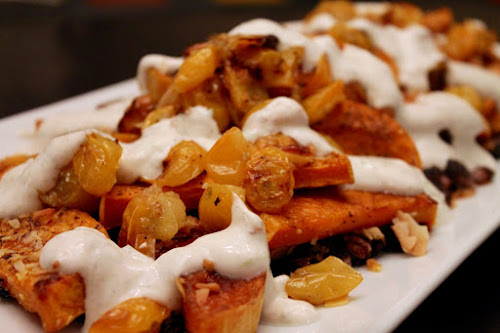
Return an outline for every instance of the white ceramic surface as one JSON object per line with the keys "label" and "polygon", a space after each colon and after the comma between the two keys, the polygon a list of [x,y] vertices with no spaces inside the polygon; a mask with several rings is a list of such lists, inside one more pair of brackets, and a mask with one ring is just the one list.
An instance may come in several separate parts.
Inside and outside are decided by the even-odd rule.
{"label": "white ceramic surface", "polygon": [[[351,293],[350,302],[345,306],[320,309],[321,321],[304,327],[277,327],[261,326],[259,332],[274,333],[311,332],[390,332],[428,296],[450,273],[500,225],[500,206],[497,201],[500,196],[500,180],[497,176],[491,184],[480,188],[474,197],[461,200],[454,210],[454,217],[450,223],[437,226],[432,231],[427,255],[422,257],[412,257],[402,254],[384,254],[378,260],[383,266],[383,271],[378,273],[370,272],[363,268],[360,269],[364,279],[361,285]],[[135,80],[128,80],[102,89],[0,120],[0,157],[28,150],[32,143],[30,135],[33,131],[35,121],[56,112],[78,112],[115,99],[137,95]],[[37,316],[26,312],[14,302],[0,301],[0,321],[2,325],[1,331],[34,333],[43,332]],[[64,332],[79,332],[79,324],[73,324]],[[500,165],[497,166],[496,174],[500,174]]]}

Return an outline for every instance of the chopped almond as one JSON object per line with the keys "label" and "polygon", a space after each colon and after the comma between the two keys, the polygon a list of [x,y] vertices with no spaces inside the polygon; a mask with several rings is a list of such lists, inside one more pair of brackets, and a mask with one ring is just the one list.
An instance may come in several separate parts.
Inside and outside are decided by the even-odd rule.
{"label": "chopped almond", "polygon": [[204,306],[202,305],[206,304],[208,297],[210,293],[210,289],[206,288],[200,288],[202,289],[198,289],[195,291],[195,295],[196,303],[200,306]]}
{"label": "chopped almond", "polygon": [[209,282],[211,283],[197,283],[195,284],[195,288],[200,289],[207,289],[210,291],[217,292],[220,290],[220,286],[219,284],[214,282]]}
{"label": "chopped almond", "polygon": [[393,220],[393,224],[391,227],[400,243],[401,246],[404,252],[416,256],[420,256],[425,254],[427,250],[427,246],[429,238],[429,234],[427,226],[418,224],[410,214],[399,211]]}
{"label": "chopped almond", "polygon": [[366,228],[362,229],[359,233],[361,234],[369,240],[371,241],[375,240],[379,240],[385,243],[385,236],[382,232],[379,227],[369,227],[371,228]]}

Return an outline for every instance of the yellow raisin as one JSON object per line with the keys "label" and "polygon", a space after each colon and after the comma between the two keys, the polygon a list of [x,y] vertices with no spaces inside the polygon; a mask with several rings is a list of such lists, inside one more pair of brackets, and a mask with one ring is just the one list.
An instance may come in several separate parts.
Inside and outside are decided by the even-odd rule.
{"label": "yellow raisin", "polygon": [[446,92],[453,94],[463,99],[467,102],[473,107],[480,112],[483,108],[483,101],[479,93],[473,88],[467,85],[458,85],[445,88]]}
{"label": "yellow raisin", "polygon": [[281,211],[282,207],[292,199],[295,182],[293,174],[293,166],[289,161],[286,154],[279,149],[272,147],[267,147],[254,153],[246,163],[246,171],[243,186],[245,190],[247,201],[257,210],[268,213],[277,213]]}
{"label": "yellow raisin", "polygon": [[344,23],[341,22],[334,25],[328,32],[328,33],[338,41],[344,43],[353,44],[364,49],[369,50],[373,49],[372,41],[367,33],[361,30],[350,27]]}
{"label": "yellow raisin", "polygon": [[115,141],[93,133],[87,136],[87,142],[78,150],[73,159],[73,169],[76,176],[83,189],[87,192],[96,196],[100,196],[110,191],[116,182],[116,173],[119,166],[119,160],[121,156],[122,150],[121,146]]}
{"label": "yellow raisin", "polygon": [[166,160],[166,167],[161,176],[157,179],[157,183],[163,186],[175,187],[186,183],[201,174],[204,170],[203,157],[206,153],[204,149],[196,143],[192,141],[182,141],[172,148]]}
{"label": "yellow raisin", "polygon": [[171,105],[166,105],[168,106],[163,106],[156,109],[152,111],[147,115],[142,123],[141,128],[142,131],[146,128],[160,121],[160,120],[173,117],[176,113],[175,108]]}
{"label": "yellow raisin", "polygon": [[147,298],[131,298],[117,305],[100,317],[97,321],[93,323],[89,330],[89,333],[110,333],[114,332],[119,333],[156,332],[160,325],[169,315],[170,311],[166,306]]}
{"label": "yellow raisin", "polygon": [[201,222],[208,231],[216,231],[221,230],[229,226],[231,219],[232,197],[233,193],[236,193],[243,201],[245,198],[245,193],[242,187],[212,183],[206,188],[200,200],[198,213]]}
{"label": "yellow raisin", "polygon": [[80,184],[75,174],[71,165],[69,165],[62,169],[59,174],[54,188],[43,194],[40,194],[40,200],[49,206],[54,207],[64,207],[78,209],[87,212],[91,212],[96,210],[98,205],[99,199],[86,192]]}
{"label": "yellow raisin", "polygon": [[163,192],[160,187],[153,185],[134,197],[128,204],[124,212],[122,229],[120,231],[120,238],[125,238],[127,243],[143,253],[154,257],[154,242],[156,239],[165,240],[169,240],[173,238],[179,229],[184,225],[186,218],[185,206],[177,193],[173,192]]}
{"label": "yellow raisin", "polygon": [[220,57],[217,48],[213,45],[208,45],[191,53],[184,61],[175,77],[174,76],[173,87],[177,92],[182,93],[190,90],[196,87],[206,80],[212,77],[220,61]]}
{"label": "yellow raisin", "polygon": [[245,163],[249,155],[249,145],[239,128],[234,127],[224,133],[222,137],[218,140],[206,155],[204,159],[205,170],[211,179],[215,182],[225,184],[230,184],[240,186],[242,185],[245,173]]}
{"label": "yellow raisin", "polygon": [[322,304],[328,301],[339,299],[347,295],[361,283],[363,279],[360,273],[337,257],[330,256],[319,263],[306,266],[298,269],[290,275],[290,278],[285,287],[287,294],[294,299],[303,300],[316,305]]}

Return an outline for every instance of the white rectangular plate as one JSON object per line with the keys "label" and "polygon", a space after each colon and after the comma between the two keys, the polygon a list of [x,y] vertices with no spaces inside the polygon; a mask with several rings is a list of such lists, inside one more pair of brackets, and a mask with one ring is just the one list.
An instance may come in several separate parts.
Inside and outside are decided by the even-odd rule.
{"label": "white rectangular plate", "polygon": [[[475,196],[461,200],[456,208],[451,222],[436,226],[432,231],[427,255],[420,257],[412,257],[402,254],[383,254],[378,260],[383,266],[382,272],[376,273],[360,268],[365,281],[350,294],[350,301],[347,305],[334,308],[320,308],[321,320],[308,326],[298,327],[272,327],[261,325],[259,332],[286,333],[299,332],[388,332],[392,330],[428,296],[450,273],[500,225],[500,206],[498,202],[500,195],[500,178],[495,176],[493,183],[479,188]],[[129,80],[76,97],[0,120],[0,157],[28,150],[33,141],[27,134],[32,133],[36,120],[60,112],[76,112],[90,109],[97,105],[114,99],[133,96],[138,93],[135,81]],[[2,331],[34,333],[43,332],[38,317],[26,312],[15,302],[0,301],[0,319]],[[79,332],[78,324],[73,324],[64,332]],[[500,164],[495,172],[500,175]]]}

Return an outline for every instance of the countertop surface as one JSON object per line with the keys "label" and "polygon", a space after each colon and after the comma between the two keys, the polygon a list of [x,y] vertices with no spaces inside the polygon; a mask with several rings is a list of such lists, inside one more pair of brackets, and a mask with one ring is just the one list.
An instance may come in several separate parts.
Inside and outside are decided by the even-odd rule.
{"label": "countertop surface", "polygon": [[[315,1],[285,1],[275,6],[225,6],[203,1],[147,1],[161,3],[160,5],[117,7],[112,5],[102,6],[95,5],[98,1],[88,3],[81,1],[69,2],[57,7],[0,2],[0,118],[105,86],[135,76],[136,66],[142,55],[149,53],[159,53],[177,56],[189,45],[203,40],[213,33],[226,31],[241,21],[257,17],[265,17],[282,21],[302,18],[314,5]],[[397,328],[395,332],[500,332],[500,288],[495,257],[499,254],[500,234],[497,230]],[[480,18],[492,29],[500,33],[500,2],[494,1],[415,1],[425,8],[436,8],[443,5],[450,6],[459,20],[468,17]]]}

